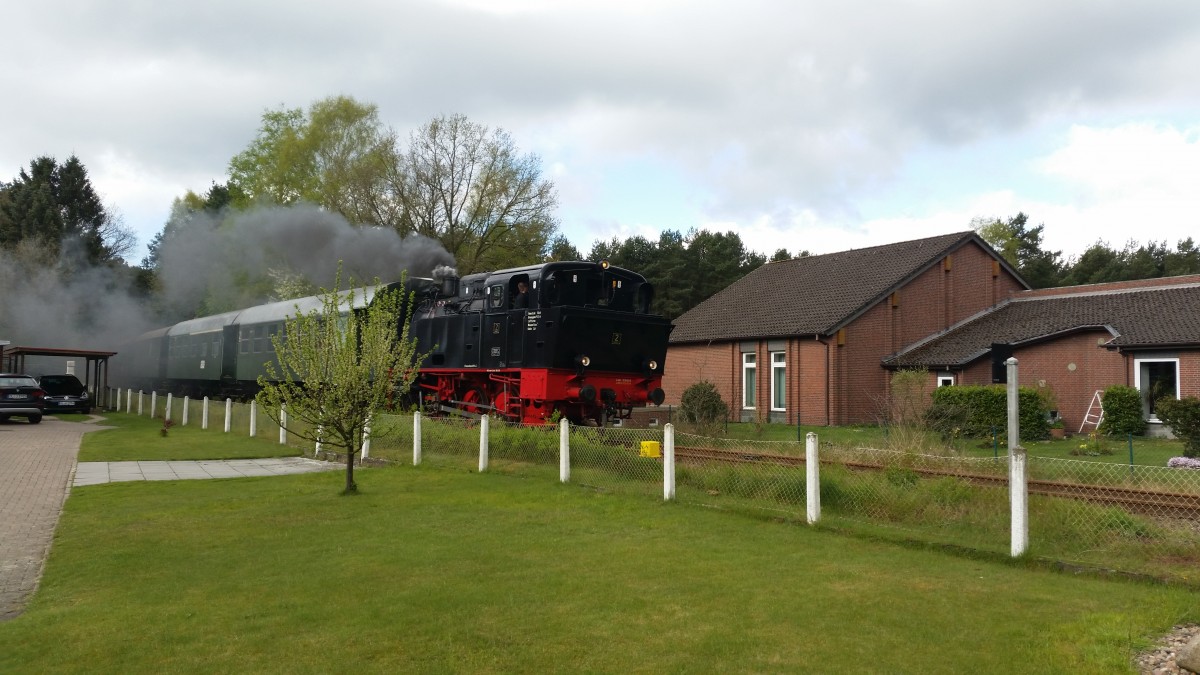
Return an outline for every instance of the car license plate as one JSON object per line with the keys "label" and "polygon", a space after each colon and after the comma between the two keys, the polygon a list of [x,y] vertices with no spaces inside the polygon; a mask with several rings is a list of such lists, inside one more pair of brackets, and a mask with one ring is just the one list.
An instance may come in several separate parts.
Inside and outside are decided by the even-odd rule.
{"label": "car license plate", "polygon": [[9,394],[8,397],[9,400],[24,400],[28,398],[28,394]]}
{"label": "car license plate", "polygon": [[73,403],[69,401],[58,402],[59,407],[60,406],[68,406],[73,405]]}

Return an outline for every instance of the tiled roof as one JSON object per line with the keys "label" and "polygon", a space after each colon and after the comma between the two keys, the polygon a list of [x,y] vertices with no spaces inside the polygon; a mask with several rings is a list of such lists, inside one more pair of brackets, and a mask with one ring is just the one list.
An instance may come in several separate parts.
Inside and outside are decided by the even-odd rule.
{"label": "tiled roof", "polygon": [[885,365],[910,367],[963,366],[988,353],[993,343],[1016,344],[1034,342],[1056,335],[1088,328],[1107,328],[1114,336],[1108,345],[1130,348],[1146,348],[1176,346],[1200,346],[1200,282],[1181,285],[1107,291],[1083,291],[1073,294],[1046,296],[1018,297],[990,311],[984,312],[885,360]]}
{"label": "tiled roof", "polygon": [[878,301],[893,289],[933,264],[964,243],[973,240],[986,247],[974,232],[959,232],[929,238],[770,263],[762,266],[679,317],[671,336],[671,343],[681,343],[826,334]]}

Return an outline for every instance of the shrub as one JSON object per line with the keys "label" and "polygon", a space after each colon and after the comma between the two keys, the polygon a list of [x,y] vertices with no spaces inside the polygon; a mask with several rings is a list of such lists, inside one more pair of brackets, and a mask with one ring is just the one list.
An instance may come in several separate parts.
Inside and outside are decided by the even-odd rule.
{"label": "shrub", "polygon": [[727,417],[729,409],[714,384],[705,379],[687,387],[682,395],[679,413],[682,420],[686,423],[694,426],[701,431],[710,430],[719,424]]}
{"label": "shrub", "polygon": [[1125,435],[1129,434],[1140,435],[1144,434],[1145,424],[1142,414],[1142,407],[1140,393],[1133,387],[1122,385],[1113,385],[1104,390],[1102,397],[1103,419],[1099,428],[1101,433],[1115,435]]}
{"label": "shrub", "polygon": [[[962,435],[973,437],[986,437],[991,435],[993,427],[1002,433],[1007,427],[1007,392],[1005,384],[984,386],[954,386],[936,388],[933,393],[933,404],[925,415],[930,426],[945,436]],[[1044,399],[1035,388],[1021,387],[1018,392],[1019,420],[1021,440],[1035,440],[1045,438],[1048,433],[1047,411]]]}
{"label": "shrub", "polygon": [[1193,397],[1187,397],[1180,399],[1167,397],[1157,400],[1155,408],[1158,418],[1171,427],[1172,431],[1184,444],[1184,456],[1193,458],[1200,457],[1200,399]]}

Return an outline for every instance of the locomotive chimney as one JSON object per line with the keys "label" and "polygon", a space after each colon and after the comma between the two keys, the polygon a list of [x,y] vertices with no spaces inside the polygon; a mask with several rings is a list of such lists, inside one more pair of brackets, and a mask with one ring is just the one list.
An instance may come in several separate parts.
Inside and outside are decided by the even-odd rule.
{"label": "locomotive chimney", "polygon": [[459,291],[459,277],[455,268],[447,266],[439,266],[434,269],[433,274],[434,279],[439,283],[439,292],[440,296],[445,298],[456,297]]}

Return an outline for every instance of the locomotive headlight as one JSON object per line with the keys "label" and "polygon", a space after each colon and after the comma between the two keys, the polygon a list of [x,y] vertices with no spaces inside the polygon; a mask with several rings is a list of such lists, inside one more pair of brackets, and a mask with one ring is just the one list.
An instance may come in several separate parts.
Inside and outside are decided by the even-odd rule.
{"label": "locomotive headlight", "polygon": [[647,364],[647,366],[650,371],[654,371],[658,369],[658,364],[656,360],[650,360]]}
{"label": "locomotive headlight", "polygon": [[610,265],[609,261],[605,259],[606,260],[601,260],[599,264],[600,264],[601,268],[605,270],[609,269]]}
{"label": "locomotive headlight", "polygon": [[585,367],[590,366],[591,361],[589,357],[585,355],[581,355],[576,357],[575,362],[578,366]]}

